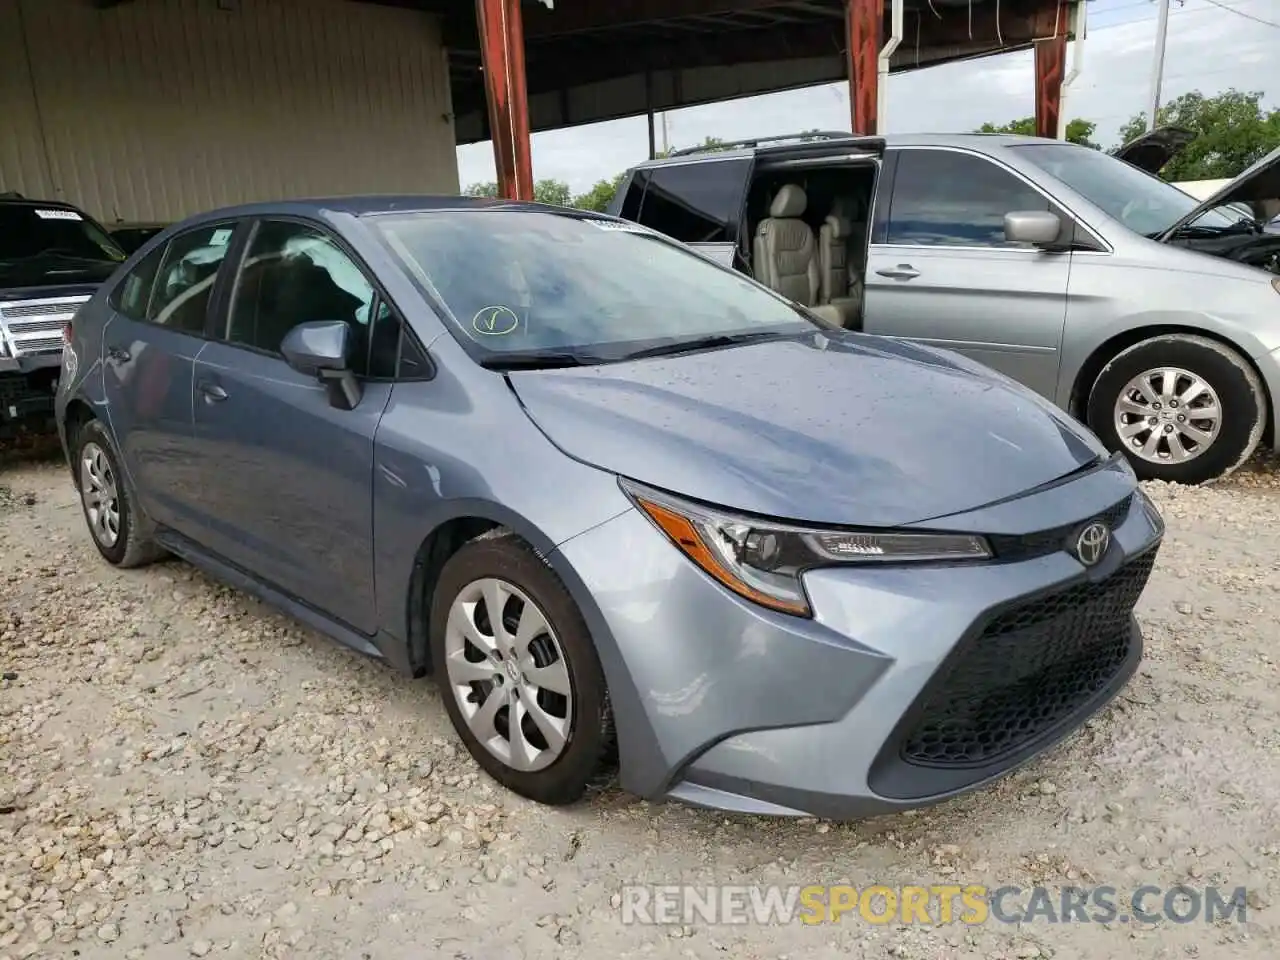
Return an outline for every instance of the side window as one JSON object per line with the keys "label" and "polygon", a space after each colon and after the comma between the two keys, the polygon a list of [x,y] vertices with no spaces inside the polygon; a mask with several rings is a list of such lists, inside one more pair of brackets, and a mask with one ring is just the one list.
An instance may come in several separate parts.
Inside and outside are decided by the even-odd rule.
{"label": "side window", "polygon": [[111,296],[110,301],[112,307],[123,316],[136,321],[146,322],[149,303],[160,267],[166,253],[168,244],[162,244],[133,268],[116,287]]}
{"label": "side window", "polygon": [[728,229],[736,228],[741,216],[749,162],[745,160],[712,161],[684,163],[653,169],[641,212],[640,222],[677,240],[688,243],[723,242],[731,239]]}
{"label": "side window", "polygon": [[251,239],[234,288],[225,339],[230,342],[278,355],[284,336],[298,324],[315,321],[347,321],[354,336],[352,347],[353,369],[362,376],[367,368],[371,324],[376,298],[374,289],[363,272],[326,233],[310,226],[286,221],[264,221],[258,225]]}
{"label": "side window", "polygon": [[1050,210],[1047,198],[1012,174],[986,159],[970,154],[953,151],[912,149],[899,151],[888,228],[887,243],[983,246],[1023,246],[1005,241],[1003,230],[1003,217],[1009,211]]}
{"label": "side window", "polygon": [[149,322],[196,334],[205,333],[208,308],[219,267],[226,255],[235,225],[220,224],[196,229],[176,237],[168,244],[152,294],[147,316]]}

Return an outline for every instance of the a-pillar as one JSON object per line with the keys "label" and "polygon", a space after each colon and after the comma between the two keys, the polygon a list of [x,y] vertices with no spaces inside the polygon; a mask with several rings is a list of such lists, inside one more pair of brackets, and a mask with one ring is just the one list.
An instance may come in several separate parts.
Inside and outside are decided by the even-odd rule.
{"label": "a-pillar", "polygon": [[1060,1],[1050,12],[1054,15],[1052,34],[1034,42],[1035,95],[1035,134],[1040,137],[1054,138],[1058,136],[1059,120],[1062,104],[1062,87],[1066,68],[1068,29],[1068,12],[1066,3]]}
{"label": "a-pillar", "polygon": [[533,185],[523,29],[520,0],[476,0],[477,19],[498,185],[501,196],[515,200],[533,200]]}
{"label": "a-pillar", "polygon": [[852,132],[861,135],[872,135],[878,132],[879,119],[877,115],[878,81],[877,68],[880,48],[883,41],[884,0],[845,0],[847,64]]}

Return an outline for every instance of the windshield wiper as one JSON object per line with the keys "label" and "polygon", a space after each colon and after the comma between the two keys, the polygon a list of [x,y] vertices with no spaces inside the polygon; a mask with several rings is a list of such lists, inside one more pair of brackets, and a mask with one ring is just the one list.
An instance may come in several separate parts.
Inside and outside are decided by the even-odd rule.
{"label": "windshield wiper", "polygon": [[492,370],[516,370],[549,369],[591,365],[602,361],[590,355],[563,351],[512,351],[497,353],[483,358],[478,362],[482,367]]}
{"label": "windshield wiper", "polygon": [[733,334],[720,334],[656,345],[627,353],[618,358],[624,361],[677,354],[697,350],[739,345],[767,340],[788,339],[797,334],[773,330],[771,331],[756,331]]}

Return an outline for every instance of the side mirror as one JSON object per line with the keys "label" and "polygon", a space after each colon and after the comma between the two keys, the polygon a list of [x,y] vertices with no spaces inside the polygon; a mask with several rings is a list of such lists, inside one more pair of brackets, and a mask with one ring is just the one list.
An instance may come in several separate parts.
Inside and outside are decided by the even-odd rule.
{"label": "side mirror", "polygon": [[341,321],[312,321],[297,325],[286,334],[281,344],[281,351],[289,366],[301,373],[316,377],[327,386],[331,404],[342,409],[354,409],[361,397],[360,385],[350,368],[351,329],[348,323]]}
{"label": "side mirror", "polygon": [[1016,211],[1005,214],[1003,221],[1005,240],[1013,242],[1022,242],[1042,247],[1051,246],[1057,243],[1062,227],[1061,219],[1056,215],[1047,211]]}

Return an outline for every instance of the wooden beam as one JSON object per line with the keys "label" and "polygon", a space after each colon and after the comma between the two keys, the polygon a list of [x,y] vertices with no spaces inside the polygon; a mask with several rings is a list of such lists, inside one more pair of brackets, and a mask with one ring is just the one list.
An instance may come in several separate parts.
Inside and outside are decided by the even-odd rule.
{"label": "wooden beam", "polygon": [[532,40],[547,37],[562,36],[606,30],[616,30],[682,18],[731,14],[787,7],[786,0],[617,0],[582,2],[557,4],[555,9],[548,10],[540,4],[529,7],[525,14],[526,39]]}
{"label": "wooden beam", "polygon": [[1052,30],[1047,31],[1034,40],[1035,132],[1038,137],[1057,138],[1062,99],[1062,87],[1066,66],[1068,30],[1068,12],[1065,3],[1058,4]]}
{"label": "wooden beam", "polygon": [[846,56],[852,131],[857,134],[872,135],[878,132],[877,102],[878,82],[877,68],[879,51],[884,31],[884,0],[846,0],[846,25],[847,33]]}
{"label": "wooden beam", "polygon": [[480,37],[488,111],[500,193],[509,200],[533,200],[533,185],[524,44],[520,0],[476,0],[476,18]]}

